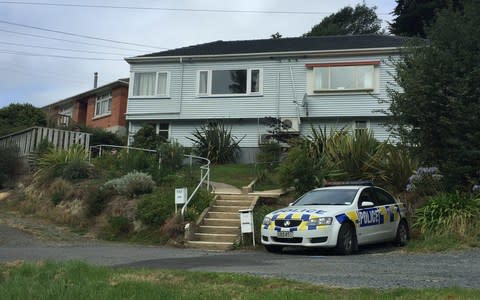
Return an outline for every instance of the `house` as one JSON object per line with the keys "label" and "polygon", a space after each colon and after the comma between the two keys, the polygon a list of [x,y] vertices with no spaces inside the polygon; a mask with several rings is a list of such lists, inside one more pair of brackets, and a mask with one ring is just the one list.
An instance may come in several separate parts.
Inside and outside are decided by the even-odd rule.
{"label": "house", "polygon": [[128,58],[131,72],[130,81],[132,85],[129,94],[126,118],[129,124],[129,143],[136,131],[146,123],[156,125],[157,132],[188,147],[193,144],[189,138],[194,130],[208,121],[221,120],[232,126],[232,133],[239,138],[244,137],[240,144],[242,161],[254,161],[256,152],[269,130],[261,121],[266,117],[278,118],[290,125],[289,132],[307,135],[311,132],[311,126],[334,128],[349,126],[355,130],[371,129],[379,140],[389,139],[389,134],[383,124],[386,116],[378,111],[389,106],[378,101],[387,99],[387,87],[395,84],[391,74],[394,70],[389,62],[390,57],[399,56],[399,49],[406,43],[406,38],[386,35],[352,35],[233,41],[218,41]]}
{"label": "house", "polygon": [[95,79],[94,88],[85,92],[79,94],[53,103],[42,108],[52,115],[52,117],[58,126],[71,126],[77,124],[97,128],[102,128],[108,131],[116,133],[120,135],[127,135],[125,114],[127,105],[128,93],[129,79],[120,79],[96,88],[97,77],[95,73]]}

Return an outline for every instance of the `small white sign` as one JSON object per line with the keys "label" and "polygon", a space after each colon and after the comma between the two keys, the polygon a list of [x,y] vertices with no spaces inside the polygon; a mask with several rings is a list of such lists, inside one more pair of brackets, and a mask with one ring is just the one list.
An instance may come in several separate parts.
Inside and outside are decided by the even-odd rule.
{"label": "small white sign", "polygon": [[241,229],[241,233],[249,233],[253,232],[253,214],[251,210],[247,209],[248,210],[240,210],[240,215]]}
{"label": "small white sign", "polygon": [[176,188],[175,191],[175,204],[185,204],[188,198],[187,195],[187,188],[185,187],[183,188]]}

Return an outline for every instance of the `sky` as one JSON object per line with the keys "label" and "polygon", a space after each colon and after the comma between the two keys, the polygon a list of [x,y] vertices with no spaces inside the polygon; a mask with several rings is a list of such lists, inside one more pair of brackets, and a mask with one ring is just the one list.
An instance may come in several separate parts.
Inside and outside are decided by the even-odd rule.
{"label": "sky", "polygon": [[[360,0],[189,0],[138,0],[134,1],[120,0],[33,0],[29,1],[0,1],[0,108],[13,103],[31,103],[38,108],[93,88],[93,73],[99,72],[98,86],[129,76],[129,65],[123,58],[219,40],[243,40],[269,38],[271,34],[278,32],[284,37],[299,36],[308,31],[324,17],[346,6],[355,6]],[[364,0],[368,7],[376,6],[378,15],[383,21],[384,28],[392,19],[392,12],[396,4],[396,0]],[[133,7],[138,9],[114,8],[110,6]],[[81,7],[77,4],[98,7]]]}

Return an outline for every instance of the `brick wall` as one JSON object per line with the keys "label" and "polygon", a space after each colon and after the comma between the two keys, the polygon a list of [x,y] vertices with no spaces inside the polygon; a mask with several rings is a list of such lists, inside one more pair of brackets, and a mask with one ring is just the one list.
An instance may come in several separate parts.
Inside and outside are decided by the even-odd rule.
{"label": "brick wall", "polygon": [[128,93],[128,88],[124,87],[121,87],[112,89],[112,97],[111,114],[106,116],[95,118],[94,115],[95,111],[96,97],[94,96],[88,98],[87,112],[86,117],[86,125],[90,127],[102,128],[107,129],[112,127],[116,127],[120,126],[125,127],[126,123],[125,116],[127,103]]}

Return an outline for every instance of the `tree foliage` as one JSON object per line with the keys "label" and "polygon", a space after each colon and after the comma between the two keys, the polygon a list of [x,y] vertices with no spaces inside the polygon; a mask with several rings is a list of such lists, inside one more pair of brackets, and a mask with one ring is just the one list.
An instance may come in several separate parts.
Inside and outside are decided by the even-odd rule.
{"label": "tree foliage", "polygon": [[377,7],[368,7],[364,4],[357,4],[354,8],[350,6],[346,6],[337,12],[326,17],[318,24],[312,27],[310,31],[303,35],[307,37],[312,36],[339,35],[368,34],[380,33],[381,28],[381,21],[378,17],[375,11]]}
{"label": "tree foliage", "polygon": [[458,9],[462,9],[462,0],[396,0],[397,4],[392,14],[396,17],[390,25],[390,31],[392,34],[406,36],[418,36],[424,38],[426,37],[426,28],[434,23],[437,13],[441,10],[447,8],[449,4]]}
{"label": "tree foliage", "polygon": [[8,106],[0,109],[0,136],[4,135],[33,126],[46,126],[46,116],[45,112],[38,108],[37,108],[30,104],[11,104]]}
{"label": "tree foliage", "polygon": [[395,79],[401,89],[390,89],[390,107],[388,112],[391,116],[391,129],[405,144],[414,146],[423,164],[438,166],[446,178],[447,185],[451,188],[465,186],[479,175],[480,157],[480,94],[479,84],[480,78],[480,36],[480,1],[464,1],[465,9],[463,13],[447,10],[442,11],[428,33],[429,43],[417,43],[406,49],[402,60],[394,62],[396,70]]}

